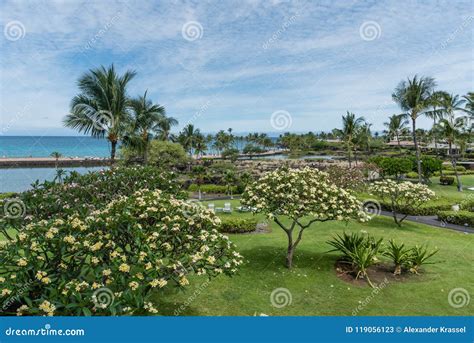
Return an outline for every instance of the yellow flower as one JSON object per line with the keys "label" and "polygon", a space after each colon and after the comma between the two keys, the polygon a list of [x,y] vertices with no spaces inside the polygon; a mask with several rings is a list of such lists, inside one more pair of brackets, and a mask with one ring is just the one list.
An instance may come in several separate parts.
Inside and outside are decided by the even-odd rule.
{"label": "yellow flower", "polygon": [[51,304],[49,301],[45,300],[42,304],[39,305],[39,310],[40,308],[43,312],[47,313],[48,316],[52,316],[53,315],[56,308],[55,309],[55,305]]}
{"label": "yellow flower", "polygon": [[126,273],[128,273],[130,270],[130,266],[124,263],[122,263],[119,267],[119,271]]}
{"label": "yellow flower", "polygon": [[129,283],[129,287],[133,290],[136,290],[139,286],[138,282],[134,281],[133,281]]}
{"label": "yellow flower", "polygon": [[42,278],[46,277],[47,273],[43,271],[38,271],[37,270],[36,277],[38,280],[42,280]]}
{"label": "yellow flower", "polygon": [[101,261],[96,257],[92,257],[91,261],[93,264],[97,264]]}
{"label": "yellow flower", "polygon": [[20,306],[17,310],[17,316],[22,316],[24,311],[28,310],[28,306],[27,305],[24,305]]}
{"label": "yellow flower", "polygon": [[102,271],[102,275],[107,276],[111,275],[111,271],[110,269],[106,269]]}
{"label": "yellow flower", "polygon": [[12,291],[8,289],[3,289],[1,295],[4,296],[11,294]]}
{"label": "yellow flower", "polygon": [[167,283],[167,281],[166,280],[162,278],[163,279],[155,279],[150,282],[151,287],[155,288],[155,287],[159,286],[160,288],[164,287]]}
{"label": "yellow flower", "polygon": [[51,281],[49,277],[43,277],[41,280],[41,282],[45,283],[43,284],[47,284],[51,283]]}
{"label": "yellow flower", "polygon": [[96,243],[90,247],[91,252],[92,251],[96,251],[100,249],[103,245],[103,243],[102,242],[98,242]]}
{"label": "yellow flower", "polygon": [[64,237],[64,239],[63,239],[66,243],[73,244],[75,243],[75,238],[71,235],[67,235],[69,236]]}
{"label": "yellow flower", "polygon": [[27,264],[27,259],[25,258],[21,258],[17,261],[17,265],[20,266],[26,266]]}
{"label": "yellow flower", "polygon": [[179,281],[179,283],[181,286],[185,286],[189,284],[189,282],[187,278],[183,276]]}
{"label": "yellow flower", "polygon": [[209,256],[207,259],[207,260],[210,264],[214,264],[216,260],[214,256]]}
{"label": "yellow flower", "polygon": [[0,283],[1,283],[5,282],[5,278],[4,277],[0,277]]}

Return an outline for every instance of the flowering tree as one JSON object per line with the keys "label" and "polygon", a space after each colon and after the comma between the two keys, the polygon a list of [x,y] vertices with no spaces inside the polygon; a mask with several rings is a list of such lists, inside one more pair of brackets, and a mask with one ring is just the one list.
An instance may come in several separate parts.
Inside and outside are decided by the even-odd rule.
{"label": "flowering tree", "polygon": [[388,179],[383,181],[376,181],[369,187],[369,191],[373,194],[381,198],[385,202],[389,203],[395,223],[396,223],[399,227],[409,214],[404,214],[400,217],[396,216],[401,213],[402,213],[404,209],[413,209],[417,208],[434,197],[436,194],[425,185],[419,183],[403,182],[399,183]]}
{"label": "flowering tree", "polygon": [[157,309],[149,298],[153,290],[168,286],[186,287],[189,283],[188,274],[204,275],[210,278],[222,274],[233,275],[242,262],[242,258],[228,238],[217,231],[220,220],[213,213],[177,199],[158,190],[152,191],[137,191],[130,197],[123,196],[84,219],[74,216],[63,219],[44,220],[29,224],[12,239],[0,247],[0,298],[4,303],[13,298],[5,312],[34,315],[86,315],[97,314],[106,315],[156,313]]}
{"label": "flowering tree", "polygon": [[[265,174],[257,181],[248,186],[242,198],[242,204],[253,209],[253,213],[264,213],[284,230],[288,237],[288,245],[286,263],[287,267],[291,269],[294,252],[302,237],[304,230],[309,227],[315,222],[323,222],[333,220],[348,220],[353,217],[363,221],[369,220],[367,216],[361,209],[361,203],[347,191],[334,185],[330,180],[327,173],[307,167],[303,169],[291,169],[283,168]],[[283,217],[289,218],[291,222],[285,226]],[[296,231],[298,232],[295,238]]]}

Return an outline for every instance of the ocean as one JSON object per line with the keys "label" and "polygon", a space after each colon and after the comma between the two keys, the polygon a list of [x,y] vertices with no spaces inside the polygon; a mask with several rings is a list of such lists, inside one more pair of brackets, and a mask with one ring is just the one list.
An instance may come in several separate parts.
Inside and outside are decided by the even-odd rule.
{"label": "ocean", "polygon": [[48,157],[51,153],[56,151],[67,157],[105,157],[110,156],[110,147],[106,139],[98,139],[87,136],[0,136],[0,157]]}

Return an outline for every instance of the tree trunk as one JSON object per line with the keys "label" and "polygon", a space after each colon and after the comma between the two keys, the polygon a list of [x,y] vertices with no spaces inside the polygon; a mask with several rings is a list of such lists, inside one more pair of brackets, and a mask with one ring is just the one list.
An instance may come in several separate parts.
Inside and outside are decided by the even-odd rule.
{"label": "tree trunk", "polygon": [[449,146],[449,152],[451,156],[451,160],[453,168],[455,173],[457,184],[457,189],[460,193],[461,192],[463,191],[462,182],[458,173],[457,168],[457,162],[455,154],[453,154],[452,148],[452,144],[450,141]]}
{"label": "tree trunk", "polygon": [[400,154],[402,150],[401,146],[398,132],[397,131],[396,136],[397,142],[399,150]]}
{"label": "tree trunk", "polygon": [[399,264],[398,263],[395,267],[394,273],[392,274],[396,275],[400,275],[401,273],[401,265]]}
{"label": "tree trunk", "polygon": [[286,261],[286,265],[288,269],[291,269],[292,267],[293,254],[294,254],[295,247],[293,244],[292,230],[288,231],[287,232],[288,240],[288,244]]}
{"label": "tree trunk", "polygon": [[348,156],[349,168],[351,168],[351,150],[349,142],[348,145],[348,150],[347,148],[348,152]]}
{"label": "tree trunk", "polygon": [[422,173],[420,155],[416,134],[416,117],[412,116],[412,128],[413,132],[412,132],[416,155],[417,165],[418,175],[419,183],[422,183]]}
{"label": "tree trunk", "polygon": [[111,143],[111,164],[114,164],[115,160],[116,150],[117,141],[116,140],[112,140]]}

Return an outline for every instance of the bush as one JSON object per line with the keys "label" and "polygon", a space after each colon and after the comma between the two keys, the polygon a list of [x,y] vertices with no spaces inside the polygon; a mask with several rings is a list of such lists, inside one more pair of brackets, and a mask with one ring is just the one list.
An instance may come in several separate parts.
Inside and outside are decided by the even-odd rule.
{"label": "bush", "polygon": [[[436,215],[439,211],[443,211],[450,210],[453,204],[446,202],[435,202],[437,203],[426,202],[419,206],[420,207],[415,207],[408,205],[397,206],[399,213],[401,213],[416,216],[423,216]],[[391,203],[387,202],[381,202],[382,209],[388,211],[392,211],[392,207]]]}
{"label": "bush", "polygon": [[380,170],[380,174],[384,177],[391,176],[395,176],[396,178],[400,178],[400,176],[409,172],[413,170],[413,164],[411,159],[407,157],[399,158],[378,156],[370,159],[369,158],[369,162],[375,164]]}
{"label": "bush", "polygon": [[[467,169],[463,166],[456,166],[456,171],[461,172],[465,172],[466,170]],[[454,171],[454,167],[452,165],[448,165],[443,168],[443,169],[449,171]]]}
{"label": "bush", "polygon": [[418,173],[416,172],[410,172],[406,174],[406,177],[412,179],[418,179]]}
{"label": "bush", "polygon": [[463,210],[459,210],[461,211],[442,211],[438,213],[438,219],[442,221],[454,224],[462,225],[467,226],[474,227],[474,212]]}
{"label": "bush", "polygon": [[64,219],[43,220],[29,225],[17,234],[15,239],[0,247],[0,259],[2,263],[0,268],[2,296],[14,299],[8,311],[31,315],[103,315],[155,313],[156,309],[150,299],[151,291],[167,286],[186,287],[189,283],[188,274],[205,275],[210,278],[222,274],[232,275],[243,261],[228,238],[217,231],[220,220],[211,212],[170,196],[159,190],[151,191],[145,190],[113,201],[104,209],[96,211],[84,220],[74,216]]}
{"label": "bush", "polygon": [[443,185],[453,185],[455,180],[454,177],[448,176],[440,176],[440,184]]}
{"label": "bush", "polygon": [[180,198],[185,198],[185,193],[180,191],[180,186],[175,180],[175,174],[163,171],[154,167],[144,166],[146,167],[118,167],[81,175],[74,172],[64,179],[62,184],[46,181],[40,185],[38,181],[33,184],[33,189],[22,193],[18,196],[17,203],[21,205],[26,213],[18,218],[8,219],[5,213],[1,213],[8,207],[3,205],[10,199],[0,199],[0,219],[0,229],[10,225],[18,228],[25,220],[29,222],[53,218],[63,218],[75,214],[83,218],[93,211],[103,207],[113,200],[123,196],[132,195],[135,191],[146,188],[151,189],[160,189],[168,193],[174,194]]}
{"label": "bush", "polygon": [[[422,175],[424,179],[429,181],[429,179],[433,174],[434,173],[441,170],[442,166],[442,160],[438,159],[439,158],[424,155],[420,157],[421,161],[421,163]],[[412,171],[417,172],[417,164],[416,159],[414,156],[412,159],[413,167]]]}
{"label": "bush", "polygon": [[150,142],[150,146],[148,154],[148,164],[152,165],[163,166],[167,166],[182,165],[186,163],[190,160],[186,152],[181,144],[165,141],[154,140]]}
{"label": "bush", "polygon": [[471,196],[461,202],[460,204],[460,208],[463,210],[467,211],[474,212],[474,196]]}
{"label": "bush", "polygon": [[[205,184],[201,185],[201,192],[203,192],[213,194],[227,194],[228,188],[227,186],[221,185],[208,184]],[[197,184],[191,184],[188,189],[188,191],[193,192],[197,192],[199,188]],[[236,194],[238,190],[238,186],[233,186],[232,188],[232,192]]]}
{"label": "bush", "polygon": [[256,230],[257,222],[256,218],[244,218],[222,217],[221,220],[221,224],[219,230],[220,232],[229,233],[247,233],[252,232]]}

